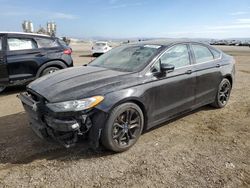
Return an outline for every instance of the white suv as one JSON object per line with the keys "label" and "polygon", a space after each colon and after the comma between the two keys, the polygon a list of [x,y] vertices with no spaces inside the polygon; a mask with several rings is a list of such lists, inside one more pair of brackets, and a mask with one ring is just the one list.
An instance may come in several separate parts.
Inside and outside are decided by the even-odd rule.
{"label": "white suv", "polygon": [[95,42],[95,43],[92,48],[92,55],[95,57],[99,55],[103,54],[112,49],[111,46],[109,46],[108,42],[98,41],[100,42]]}

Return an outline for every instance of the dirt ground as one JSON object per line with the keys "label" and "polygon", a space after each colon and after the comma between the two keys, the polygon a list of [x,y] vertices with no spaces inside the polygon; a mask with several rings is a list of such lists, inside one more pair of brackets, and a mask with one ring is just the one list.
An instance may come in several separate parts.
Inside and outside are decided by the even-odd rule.
{"label": "dirt ground", "polygon": [[[127,152],[116,154],[104,150],[94,151],[88,149],[87,143],[80,143],[74,148],[66,149],[58,145],[41,141],[32,131],[29,127],[25,113],[16,95],[26,88],[22,87],[10,88],[0,96],[0,187],[233,187],[250,187],[250,48],[244,47],[223,47],[223,50],[235,57],[237,61],[236,67],[237,75],[230,101],[224,109],[216,110],[208,106],[199,109],[194,112],[158,127],[142,135],[136,145]],[[73,55],[76,65],[81,65],[90,61],[89,52],[90,48],[89,43],[72,45],[74,51]]]}

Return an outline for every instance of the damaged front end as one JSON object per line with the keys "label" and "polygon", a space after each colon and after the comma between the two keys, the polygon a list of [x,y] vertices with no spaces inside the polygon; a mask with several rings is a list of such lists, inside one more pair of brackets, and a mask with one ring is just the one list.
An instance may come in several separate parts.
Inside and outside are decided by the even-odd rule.
{"label": "damaged front end", "polygon": [[91,143],[91,147],[95,148],[99,146],[99,140],[101,135],[101,131],[103,127],[106,120],[107,114],[101,111],[94,108],[99,102],[103,100],[100,96],[96,97],[97,101],[91,98],[82,100],[78,103],[77,101],[72,101],[60,103],[50,103],[43,97],[36,93],[32,91],[28,90],[27,92],[22,93],[17,97],[21,100],[25,110],[28,115],[29,119],[30,126],[39,137],[48,141],[56,141],[68,148],[72,146],[77,142],[80,137],[87,137]]}

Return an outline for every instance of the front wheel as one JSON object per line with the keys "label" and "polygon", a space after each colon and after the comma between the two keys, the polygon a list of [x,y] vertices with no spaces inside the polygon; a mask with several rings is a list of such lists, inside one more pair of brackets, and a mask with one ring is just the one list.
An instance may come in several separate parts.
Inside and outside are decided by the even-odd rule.
{"label": "front wheel", "polygon": [[219,86],[217,94],[215,100],[211,105],[214,107],[218,108],[222,108],[225,107],[228,102],[230,95],[232,87],[230,81],[228,79],[224,78],[221,82]]}
{"label": "front wheel", "polygon": [[107,121],[104,129],[102,134],[101,141],[102,143],[106,148],[116,152],[122,152],[127,150],[134,145],[139,138],[142,132],[144,123],[144,118],[143,113],[139,106],[133,103],[125,103],[120,105],[113,109]]}

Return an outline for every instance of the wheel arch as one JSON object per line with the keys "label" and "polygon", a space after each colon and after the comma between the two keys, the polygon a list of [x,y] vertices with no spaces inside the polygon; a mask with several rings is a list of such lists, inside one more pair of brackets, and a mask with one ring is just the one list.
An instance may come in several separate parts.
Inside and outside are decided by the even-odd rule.
{"label": "wheel arch", "polygon": [[228,79],[232,87],[233,85],[233,79],[231,75],[229,74],[226,75],[222,78],[224,78]]}
{"label": "wheel arch", "polygon": [[122,104],[127,103],[133,103],[137,105],[142,110],[144,121],[143,130],[145,130],[147,128],[148,116],[145,104],[143,102],[140,98],[136,97],[131,97],[133,96],[126,98],[118,101],[116,102],[107,109],[103,109],[99,108],[99,109],[104,111],[108,113],[109,114],[113,109]]}
{"label": "wheel arch", "polygon": [[62,61],[58,60],[52,60],[50,61],[49,61],[43,64],[38,70],[36,76],[37,78],[40,77],[44,69],[45,70],[47,68],[52,67],[56,67],[62,69],[67,68],[66,64]]}

